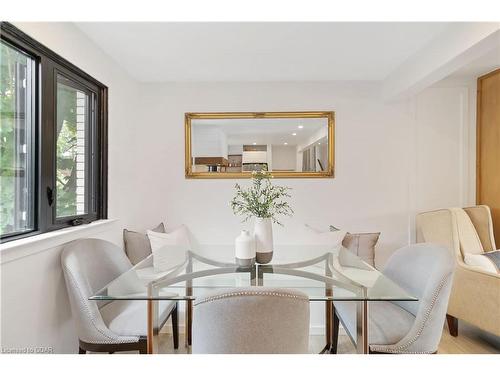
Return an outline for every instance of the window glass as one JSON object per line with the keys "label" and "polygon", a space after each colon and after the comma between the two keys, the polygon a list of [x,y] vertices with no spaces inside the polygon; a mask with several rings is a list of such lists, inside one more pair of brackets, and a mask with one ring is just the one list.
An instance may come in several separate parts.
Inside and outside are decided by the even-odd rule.
{"label": "window glass", "polygon": [[90,125],[89,107],[90,101],[90,95],[73,82],[59,75],[57,81],[57,116],[56,121],[57,125],[56,170],[56,209],[57,217],[75,216],[87,213],[87,193],[88,185],[87,180],[89,164],[88,162],[89,152],[88,142]]}
{"label": "window glass", "polygon": [[33,186],[34,166],[32,158],[34,154],[32,142],[34,122],[33,115],[34,91],[34,61],[28,56],[12,46],[2,41],[0,45],[0,160],[0,234],[4,236],[34,230],[34,190]]}

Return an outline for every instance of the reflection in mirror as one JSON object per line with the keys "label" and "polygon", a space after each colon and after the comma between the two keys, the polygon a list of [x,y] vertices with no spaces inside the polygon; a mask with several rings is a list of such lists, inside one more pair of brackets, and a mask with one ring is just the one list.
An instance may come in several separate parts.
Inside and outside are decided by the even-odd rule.
{"label": "reflection in mirror", "polygon": [[329,112],[319,112],[317,117],[297,117],[297,113],[292,113],[293,117],[283,118],[274,117],[242,118],[234,114],[236,118],[218,118],[212,113],[213,118],[196,118],[204,114],[195,114],[185,126],[190,126],[190,172],[195,178],[197,173],[205,177],[244,177],[253,171],[267,170],[278,176],[289,177],[299,177],[305,174],[331,177],[333,170],[333,152],[330,152],[330,134],[333,134],[333,114]]}

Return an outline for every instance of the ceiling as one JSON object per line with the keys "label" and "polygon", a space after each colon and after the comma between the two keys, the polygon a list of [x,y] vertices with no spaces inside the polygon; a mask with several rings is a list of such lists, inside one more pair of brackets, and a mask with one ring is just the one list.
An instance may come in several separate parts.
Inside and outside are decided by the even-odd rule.
{"label": "ceiling", "polygon": [[307,23],[288,22],[284,23],[145,23],[138,22],[114,23],[107,22],[100,23],[75,23],[90,38],[136,79],[141,82],[232,81],[307,81],[352,80],[383,80],[401,64],[443,31],[449,23],[395,23],[379,22],[355,23],[351,22]]}
{"label": "ceiling", "polygon": [[450,77],[461,78],[476,78],[481,76],[494,70],[500,68],[500,45],[499,47],[489,51],[489,52],[474,60],[470,63],[460,68],[450,75]]}

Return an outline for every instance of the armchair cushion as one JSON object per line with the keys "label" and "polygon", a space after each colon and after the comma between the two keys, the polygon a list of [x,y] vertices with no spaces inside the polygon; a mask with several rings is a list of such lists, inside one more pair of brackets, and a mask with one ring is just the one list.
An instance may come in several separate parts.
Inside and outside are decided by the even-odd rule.
{"label": "armchair cushion", "polygon": [[470,218],[464,210],[459,208],[454,208],[450,209],[455,213],[457,227],[458,229],[458,236],[461,252],[464,257],[466,253],[473,254],[481,254],[484,252],[482,244],[478,234]]}
{"label": "armchair cushion", "polygon": [[[122,336],[147,336],[147,301],[116,300],[100,309],[101,316],[104,322],[109,329],[116,334]],[[170,312],[175,307],[175,301],[160,301],[158,304],[159,308],[158,321],[161,327],[168,317]]]}
{"label": "armchair cushion", "polygon": [[464,258],[464,262],[468,265],[473,267],[477,267],[485,272],[498,273],[500,272],[500,250],[495,250],[497,251],[492,251],[481,254],[470,254],[466,253]]}
{"label": "armchair cushion", "polygon": [[477,206],[469,207],[464,208],[465,213],[466,212],[474,226],[477,232],[482,244],[482,246],[485,252],[492,251],[496,249],[490,208],[485,205],[481,205]]}

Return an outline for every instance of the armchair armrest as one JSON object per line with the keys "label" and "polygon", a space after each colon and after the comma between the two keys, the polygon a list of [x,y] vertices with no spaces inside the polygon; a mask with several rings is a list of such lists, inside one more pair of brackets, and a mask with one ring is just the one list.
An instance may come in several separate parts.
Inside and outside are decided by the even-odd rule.
{"label": "armchair armrest", "polygon": [[497,317],[500,316],[500,275],[482,271],[467,265],[460,261],[455,272],[453,285],[447,313],[459,319],[462,319],[487,331],[500,335],[500,322]]}

